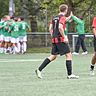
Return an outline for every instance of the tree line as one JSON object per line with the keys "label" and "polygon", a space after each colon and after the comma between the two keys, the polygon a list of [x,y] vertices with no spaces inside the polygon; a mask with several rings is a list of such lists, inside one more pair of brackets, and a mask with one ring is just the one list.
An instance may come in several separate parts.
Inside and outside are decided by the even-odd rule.
{"label": "tree line", "polygon": [[[51,18],[58,13],[58,8],[60,4],[64,3],[68,5],[69,7],[68,15],[69,14],[71,10],[72,11],[74,15],[79,16],[77,15],[82,16],[83,16],[85,21],[86,31],[86,32],[90,32],[91,28],[91,25],[92,19],[96,14],[96,0],[14,0],[15,6],[15,14],[13,15],[18,16],[22,16],[27,20],[30,22],[31,28],[33,32],[41,31],[43,32],[48,31],[48,24]],[[0,0],[0,18],[5,15],[8,14],[9,14],[9,0]],[[70,30],[74,31],[74,28],[73,30],[71,24]]]}

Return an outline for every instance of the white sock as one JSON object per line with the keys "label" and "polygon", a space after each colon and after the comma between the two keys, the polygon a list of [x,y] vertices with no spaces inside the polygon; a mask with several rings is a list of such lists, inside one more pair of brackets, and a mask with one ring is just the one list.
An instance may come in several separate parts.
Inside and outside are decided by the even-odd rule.
{"label": "white sock", "polygon": [[23,44],[23,48],[24,52],[26,52],[27,46],[26,42],[23,42],[22,46]]}
{"label": "white sock", "polygon": [[94,66],[96,64],[91,64],[91,66]]}
{"label": "white sock", "polygon": [[17,52],[20,52],[20,43],[18,41],[17,46]]}

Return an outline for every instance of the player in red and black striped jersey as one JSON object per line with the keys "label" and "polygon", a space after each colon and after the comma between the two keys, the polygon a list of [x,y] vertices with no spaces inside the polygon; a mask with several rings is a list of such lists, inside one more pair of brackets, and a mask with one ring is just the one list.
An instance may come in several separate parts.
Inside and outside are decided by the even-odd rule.
{"label": "player in red and black striped jersey", "polygon": [[94,50],[94,54],[91,61],[90,71],[90,75],[94,75],[94,66],[96,63],[96,17],[94,17],[93,20],[92,25],[94,38],[93,40]]}
{"label": "player in red and black striped jersey", "polygon": [[66,24],[67,20],[71,18],[71,14],[70,16],[66,18],[65,15],[66,15],[68,10],[68,6],[64,4],[62,4],[61,6],[60,4],[59,10],[60,12],[57,16],[53,17],[49,26],[49,32],[51,33],[52,39],[52,49],[51,54],[48,58],[47,57],[44,61],[36,71],[35,71],[38,77],[41,78],[42,78],[41,73],[42,70],[52,61],[56,59],[58,54],[63,55],[67,56],[66,57],[66,62],[67,74],[68,74],[67,78],[70,79],[78,79],[79,77],[80,76],[76,76],[72,74],[72,57],[68,43],[68,39],[64,32],[65,28],[66,28]]}

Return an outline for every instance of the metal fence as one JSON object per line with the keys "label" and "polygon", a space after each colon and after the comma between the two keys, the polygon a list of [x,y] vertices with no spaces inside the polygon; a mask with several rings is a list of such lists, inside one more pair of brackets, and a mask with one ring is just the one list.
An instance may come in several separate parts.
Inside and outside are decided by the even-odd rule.
{"label": "metal fence", "polygon": [[49,32],[32,32],[27,34],[28,40],[27,44],[29,48],[32,47],[30,48],[35,47],[47,47],[51,46],[51,37]]}
{"label": "metal fence", "polygon": [[[28,38],[28,43],[27,41],[28,48],[36,47],[40,48],[38,47],[51,47],[51,37],[49,32],[32,32],[27,34]],[[68,36],[69,40],[69,44],[72,49],[73,51],[77,40],[78,35],[73,33],[69,33]],[[86,36],[85,41],[87,48],[89,48],[93,47],[93,35],[91,34],[85,34],[85,38]]]}

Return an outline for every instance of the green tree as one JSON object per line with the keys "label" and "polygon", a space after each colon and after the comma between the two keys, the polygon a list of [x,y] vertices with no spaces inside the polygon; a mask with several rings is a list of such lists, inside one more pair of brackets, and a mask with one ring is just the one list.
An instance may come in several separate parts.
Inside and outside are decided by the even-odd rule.
{"label": "green tree", "polygon": [[9,10],[9,4],[8,0],[0,0],[0,18],[4,17],[3,16],[8,14]]}
{"label": "green tree", "polygon": [[[78,15],[83,16],[87,27],[86,26],[86,31],[89,32],[91,28],[90,28],[92,20],[92,19],[96,14],[95,9],[96,11],[96,0],[14,0],[15,4],[15,14],[16,16],[20,16],[20,15],[24,16],[25,19],[29,19],[30,18],[31,25],[32,31],[41,31],[39,30],[46,31],[48,28],[47,29],[48,25],[48,24],[50,20],[54,15],[58,14],[58,8],[60,4],[64,3],[68,5],[69,7],[68,16],[71,10],[76,16]],[[4,16],[4,15],[9,13],[9,0],[0,0],[0,17]]]}

